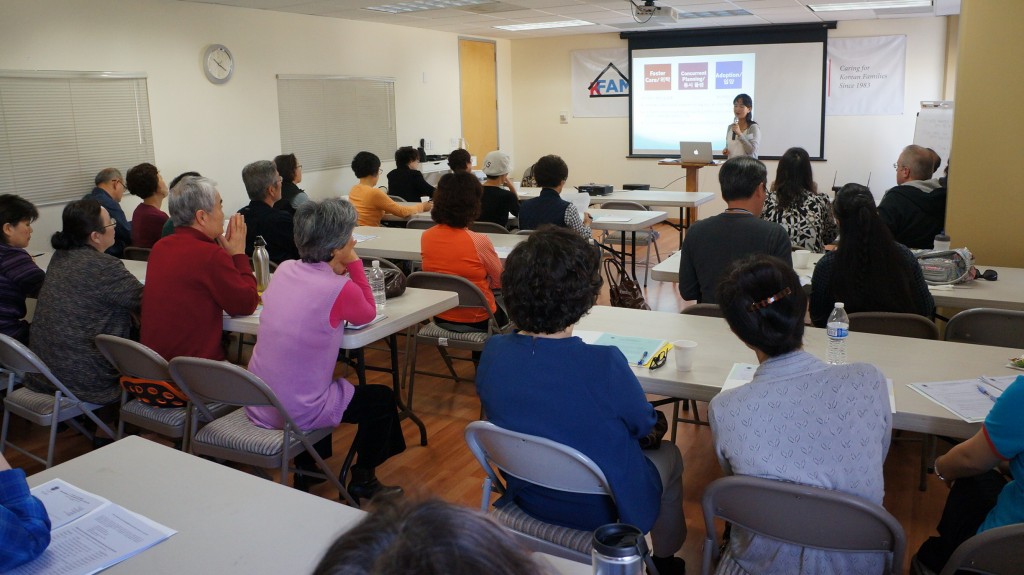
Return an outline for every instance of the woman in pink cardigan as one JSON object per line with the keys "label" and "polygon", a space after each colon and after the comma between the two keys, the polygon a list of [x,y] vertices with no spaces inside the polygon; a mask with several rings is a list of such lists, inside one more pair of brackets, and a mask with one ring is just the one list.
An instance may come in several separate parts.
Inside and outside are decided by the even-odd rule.
{"label": "woman in pink cardigan", "polygon": [[[369,322],[375,315],[375,303],[361,261],[355,252],[352,234],[358,216],[352,204],[339,198],[322,201],[310,201],[299,206],[294,217],[294,239],[302,260],[286,260],[275,271],[272,282],[264,293],[257,343],[248,367],[271,387],[290,416],[301,429],[306,430],[335,426],[342,422],[358,424],[354,445],[357,455],[348,489],[354,499],[367,499],[379,494],[397,495],[402,493],[402,488],[382,485],[376,478],[375,468],[392,456],[405,450],[405,441],[400,427],[396,401],[390,387],[379,385],[354,386],[342,377],[333,378],[346,321],[356,324]],[[266,407],[247,407],[247,415],[258,426],[274,429],[283,425],[275,409]],[[296,458],[296,467],[305,470],[316,470],[311,457],[304,453]],[[316,444],[317,451],[325,458],[331,455],[331,440],[329,436]],[[296,488],[306,489],[318,480],[296,476]]]}

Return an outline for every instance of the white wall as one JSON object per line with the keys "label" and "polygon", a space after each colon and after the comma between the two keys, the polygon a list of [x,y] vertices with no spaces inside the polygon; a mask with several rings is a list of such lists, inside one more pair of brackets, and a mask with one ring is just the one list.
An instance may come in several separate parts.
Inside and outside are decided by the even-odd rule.
{"label": "white wall", "polygon": [[[0,22],[0,70],[140,71],[147,73],[156,163],[167,181],[183,171],[196,170],[217,181],[229,213],[248,202],[239,174],[244,164],[281,154],[275,74],[322,74],[395,77],[399,145],[414,144],[421,137],[433,139],[437,153],[447,152],[447,142],[461,135],[457,34],[410,28],[167,0],[4,0]],[[202,52],[209,43],[225,44],[237,59],[235,76],[226,85],[216,86],[206,81],[201,65]],[[345,193],[355,180],[348,168],[321,172],[306,171],[301,186],[315,198]],[[42,207],[31,249],[48,249],[50,235],[60,227],[60,206]],[[500,119],[510,126],[508,40],[498,40],[499,75],[506,88],[499,87]],[[127,195],[123,205],[129,218],[138,200]],[[511,147],[510,130],[502,130],[502,141]]]}
{"label": "white wall", "polygon": [[[518,40],[512,41],[512,66],[516,165],[525,167],[544,154],[554,153],[563,156],[570,168],[569,185],[577,185],[589,182],[609,183],[618,187],[625,183],[646,183],[660,187],[682,175],[679,168],[658,167],[653,159],[628,159],[628,118],[571,118],[567,125],[558,124],[559,110],[571,110],[570,81],[570,50],[626,46],[626,41],[613,34]],[[834,37],[907,34],[907,71],[904,115],[898,116],[826,117],[826,162],[815,162],[814,171],[822,190],[831,186],[834,173],[838,173],[838,182],[853,181],[865,182],[871,172],[871,187],[877,196],[896,183],[892,166],[902,147],[912,142],[916,115],[921,100],[941,99],[943,94],[946,19],[933,17],[916,19],[863,20],[839,23],[838,29],[829,32]],[[718,192],[717,168],[700,169],[699,190]],[[700,209],[702,216],[720,212],[726,205],[720,199]],[[773,178],[776,162],[768,160],[769,179]],[[679,181],[668,187],[675,190],[684,189],[684,181]],[[760,93],[759,99],[772,96]],[[753,114],[757,117],[756,101]]]}

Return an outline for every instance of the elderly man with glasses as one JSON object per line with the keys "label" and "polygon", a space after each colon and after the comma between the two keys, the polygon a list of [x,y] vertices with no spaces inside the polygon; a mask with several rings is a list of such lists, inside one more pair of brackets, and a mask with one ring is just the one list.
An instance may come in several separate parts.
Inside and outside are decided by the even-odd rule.
{"label": "elderly man with glasses", "polygon": [[293,219],[291,213],[273,208],[274,204],[282,197],[282,179],[274,163],[268,160],[263,160],[247,164],[242,171],[242,177],[250,202],[237,212],[243,215],[247,229],[245,248],[245,253],[252,257],[256,236],[262,236],[266,242],[270,260],[276,263],[291,259],[298,259],[299,255],[293,239]]}
{"label": "elderly man with glasses", "polygon": [[125,247],[131,245],[131,225],[119,204],[127,190],[123,176],[117,168],[105,168],[98,173],[94,179],[95,187],[85,198],[91,198],[96,200],[105,208],[115,223],[115,242],[105,253],[121,258]]}
{"label": "elderly man with glasses", "polygon": [[937,154],[926,148],[915,145],[905,147],[895,164],[897,185],[886,192],[878,206],[879,214],[892,233],[896,241],[911,249],[931,249],[936,235],[944,230],[945,221],[947,190],[944,183],[932,177],[937,168],[935,160]]}

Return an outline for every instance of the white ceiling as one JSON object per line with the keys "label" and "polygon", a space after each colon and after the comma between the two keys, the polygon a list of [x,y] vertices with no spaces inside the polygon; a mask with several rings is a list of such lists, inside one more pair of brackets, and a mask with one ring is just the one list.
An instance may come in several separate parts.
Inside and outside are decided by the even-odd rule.
{"label": "white ceiling", "polygon": [[[684,29],[688,28],[780,24],[958,14],[961,0],[933,0],[934,7],[910,9],[856,10],[814,13],[805,5],[845,2],[849,0],[656,0],[656,5],[676,8],[679,12],[696,13],[743,10],[750,15],[721,17],[681,18],[678,22],[654,20],[641,25],[634,20],[629,0],[503,0],[481,5],[393,14],[364,9],[368,7],[397,3],[403,0],[180,0],[194,2],[391,24],[451,32],[459,34],[513,39],[534,37],[644,30]],[[502,25],[557,21],[561,20],[583,20],[594,23],[588,26],[511,32],[493,28]]]}

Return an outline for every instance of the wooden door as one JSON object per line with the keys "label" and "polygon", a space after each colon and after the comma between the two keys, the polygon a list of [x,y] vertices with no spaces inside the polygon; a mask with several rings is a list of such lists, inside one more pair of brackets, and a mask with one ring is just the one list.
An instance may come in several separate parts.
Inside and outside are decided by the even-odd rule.
{"label": "wooden door", "polygon": [[478,160],[473,169],[477,169],[488,152],[498,149],[498,133],[496,87],[496,44],[490,41],[459,39],[461,113],[462,135],[466,142],[467,150]]}

